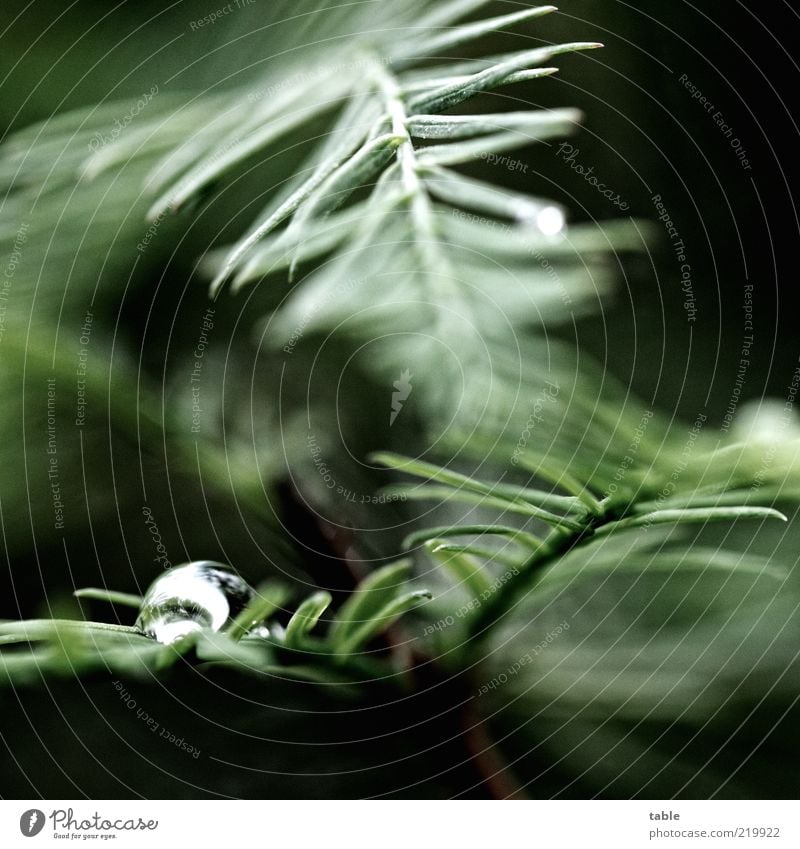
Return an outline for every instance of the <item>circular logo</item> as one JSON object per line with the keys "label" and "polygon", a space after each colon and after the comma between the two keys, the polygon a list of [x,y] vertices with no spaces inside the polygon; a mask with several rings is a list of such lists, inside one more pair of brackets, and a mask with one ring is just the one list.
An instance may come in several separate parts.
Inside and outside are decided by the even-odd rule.
{"label": "circular logo", "polygon": [[40,809],[31,809],[24,812],[20,818],[20,829],[23,835],[30,837],[36,836],[43,829],[45,822],[45,815]]}

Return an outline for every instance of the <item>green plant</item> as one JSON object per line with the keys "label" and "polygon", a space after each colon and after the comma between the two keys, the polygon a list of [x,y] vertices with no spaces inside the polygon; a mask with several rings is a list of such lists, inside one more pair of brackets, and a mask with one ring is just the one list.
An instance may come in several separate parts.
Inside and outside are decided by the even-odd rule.
{"label": "green plant", "polygon": [[[158,687],[219,698],[243,719],[224,745],[239,746],[238,734],[265,733],[258,709],[289,681],[285,713],[368,712],[408,699],[413,718],[461,716],[465,745],[402,779],[427,782],[419,792],[452,796],[478,778],[433,781],[456,760],[474,760],[485,791],[507,796],[530,784],[534,793],[682,794],[757,791],[741,769],[763,716],[788,716],[795,696],[796,577],[791,568],[753,551],[752,528],[793,515],[800,497],[797,431],[788,408],[758,417],[724,440],[704,432],[705,413],[689,426],[669,420],[637,400],[556,331],[595,311],[615,285],[620,255],[645,251],[648,226],[636,220],[566,227],[562,205],[486,180],[490,158],[573,132],[581,116],[573,109],[496,108],[507,85],[544,86],[554,57],[601,46],[583,42],[448,59],[493,34],[556,10],[546,5],[463,24],[486,0],[404,1],[379,14],[366,3],[324,15],[327,38],[310,48],[298,23],[287,64],[235,90],[160,93],[119,137],[98,147],[91,144],[124,109],[119,103],[68,114],[16,134],[6,143],[0,232],[27,245],[4,326],[3,355],[18,366],[2,376],[2,394],[25,429],[2,447],[9,547],[14,555],[31,548],[25,527],[36,524],[35,542],[53,552],[67,542],[49,520],[51,490],[25,491],[30,422],[46,433],[49,411],[30,387],[73,380],[76,322],[100,314],[81,387],[91,414],[86,425],[58,432],[62,480],[83,480],[92,545],[95,531],[152,503],[166,511],[174,492],[189,499],[194,548],[218,544],[214,514],[257,519],[260,569],[281,570],[291,579],[262,587],[257,602],[223,634],[204,632],[165,648],[124,626],[55,618],[6,623],[0,629],[6,687],[64,686],[76,677],[94,687],[110,674],[134,682],[168,713]],[[273,491],[288,468],[304,498],[338,524],[357,524],[370,512],[329,491],[373,493],[381,466],[425,480],[385,488],[395,512],[373,511],[377,523],[414,525],[404,545],[416,560],[416,582],[434,591],[409,590],[410,560],[375,569],[324,617],[333,599],[313,551],[289,539]],[[414,425],[400,431],[364,427],[365,399],[399,372],[428,375],[414,391]],[[187,428],[192,389],[184,373],[196,344],[196,311],[212,302],[230,341],[203,354],[205,427]],[[321,455],[346,467],[352,439],[373,464],[324,484],[302,438],[313,418]],[[276,637],[249,636],[249,626],[286,607],[287,592],[295,585],[315,585]],[[174,286],[175,317],[186,296],[193,324],[161,318],[167,349],[148,328],[171,310],[153,307]],[[338,385],[348,363],[367,346],[357,385],[339,411]],[[396,536],[364,533],[359,543],[379,560],[397,556]],[[125,608],[140,597],[103,588],[77,594]],[[122,590],[148,577],[134,565],[102,578]],[[241,325],[258,323],[266,364],[261,371]],[[499,786],[488,748],[504,754],[516,784]],[[384,777],[359,793],[398,793],[407,787]],[[376,725],[375,737],[403,723],[399,707]],[[441,523],[410,511],[416,501],[430,502]],[[226,774],[235,794],[265,791]],[[141,480],[120,485],[118,468],[139,468]],[[287,795],[307,793],[299,768]],[[174,719],[203,737],[187,710]],[[188,792],[167,782],[165,793]]]}

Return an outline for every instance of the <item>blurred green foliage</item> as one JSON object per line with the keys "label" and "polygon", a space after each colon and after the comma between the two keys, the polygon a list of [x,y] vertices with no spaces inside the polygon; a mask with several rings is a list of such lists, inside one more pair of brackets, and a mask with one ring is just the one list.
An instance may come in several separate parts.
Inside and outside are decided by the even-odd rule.
{"label": "blurred green foliage", "polygon": [[[296,681],[272,656],[264,669],[250,657],[187,658],[159,674],[132,649],[118,669],[95,645],[85,670],[64,646],[40,665],[26,663],[25,645],[5,648],[11,684],[0,693],[0,732],[16,768],[2,780],[3,796],[503,796],[796,796],[798,586],[796,573],[797,433],[790,394],[797,352],[773,327],[780,259],[770,256],[756,187],[677,79],[694,78],[746,133],[764,193],[774,182],[775,156],[727,85],[738,80],[715,21],[690,7],[575,0],[563,12],[447,53],[459,62],[577,40],[606,42],[605,51],[558,56],[562,75],[479,96],[474,113],[578,107],[587,126],[572,142],[584,162],[629,202],[634,225],[609,203],[550,146],[521,147],[514,170],[478,160],[461,171],[496,186],[549,199],[573,212],[568,246],[540,245],[567,294],[507,236],[443,212],[434,224],[453,255],[463,289],[436,291],[439,317],[478,290],[476,334],[443,321],[422,341],[432,269],[414,257],[406,219],[368,205],[385,196],[354,186],[353,202],[375,229],[340,265],[311,249],[334,219],[304,220],[292,247],[308,252],[293,289],[267,241],[250,288],[209,298],[209,273],[286,189],[330,127],[330,112],[320,100],[307,120],[192,186],[181,214],[146,217],[156,201],[194,166],[217,168],[285,92],[313,99],[348,82],[344,71],[308,85],[296,68],[331,65],[356,34],[379,53],[417,44],[419,16],[485,4],[411,1],[344,7],[255,2],[206,26],[192,26],[210,12],[199,3],[33,3],[4,3],[1,72],[3,305],[0,345],[0,505],[5,552],[0,616],[59,616],[74,587],[91,585],[139,594],[168,563],[207,557],[231,562],[253,584],[277,573],[303,597],[322,588],[344,612],[358,578],[399,553],[404,535],[433,527],[508,526],[502,535],[465,533],[473,548],[415,557],[418,582],[435,589],[435,600],[366,652],[387,666],[385,681]],[[461,628],[481,577],[492,582],[532,561],[524,543],[548,528],[515,498],[466,506],[442,492],[425,501],[380,498],[380,487],[398,479],[367,457],[390,450],[446,461],[486,486],[553,487],[558,498],[615,498],[622,521],[676,479],[668,497],[782,509],[790,525],[745,522],[614,535],[558,554],[541,585],[520,583],[503,615],[477,636]],[[756,275],[757,338],[742,398],[772,393],[781,401],[719,433],[741,358],[744,262]],[[661,193],[690,252],[699,321],[687,323],[679,271],[652,204]],[[407,369],[415,386],[395,424],[389,419],[393,383]],[[130,624],[130,610],[81,599],[83,616]],[[354,266],[384,285],[330,298]],[[448,64],[441,58],[407,71],[423,78]],[[738,221],[748,221],[737,251],[729,246]],[[280,348],[298,327],[300,339],[287,357]],[[403,239],[403,250],[379,244],[381,236]],[[500,309],[486,309],[486,292],[496,294]]]}

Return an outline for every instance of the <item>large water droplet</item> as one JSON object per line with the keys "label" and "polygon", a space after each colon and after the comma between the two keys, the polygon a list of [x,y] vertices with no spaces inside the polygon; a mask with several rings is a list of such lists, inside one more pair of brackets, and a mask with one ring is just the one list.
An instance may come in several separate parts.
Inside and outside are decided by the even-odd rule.
{"label": "large water droplet", "polygon": [[211,561],[197,561],[168,569],[152,583],[145,594],[135,625],[142,633],[162,643],[169,644],[192,632],[206,628],[219,631],[242,611],[255,595],[253,589],[226,565]]}

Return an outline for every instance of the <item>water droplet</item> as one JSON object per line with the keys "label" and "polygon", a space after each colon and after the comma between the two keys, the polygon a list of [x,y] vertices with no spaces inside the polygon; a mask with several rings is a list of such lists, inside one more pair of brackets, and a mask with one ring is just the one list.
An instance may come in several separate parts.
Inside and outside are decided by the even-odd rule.
{"label": "water droplet", "polygon": [[536,217],[535,222],[539,230],[545,235],[552,236],[561,233],[565,225],[565,217],[563,211],[559,208],[555,206],[548,206],[541,210]]}
{"label": "water droplet", "polygon": [[566,229],[566,217],[564,209],[554,204],[534,199],[527,199],[519,203],[516,216],[518,222],[525,227],[532,228],[546,236],[555,236],[561,234]]}
{"label": "water droplet", "polygon": [[219,631],[242,611],[254,596],[254,590],[227,565],[211,561],[197,561],[169,569],[152,582],[145,595],[135,625],[142,633],[162,643],[169,644],[190,633],[205,628]]}

